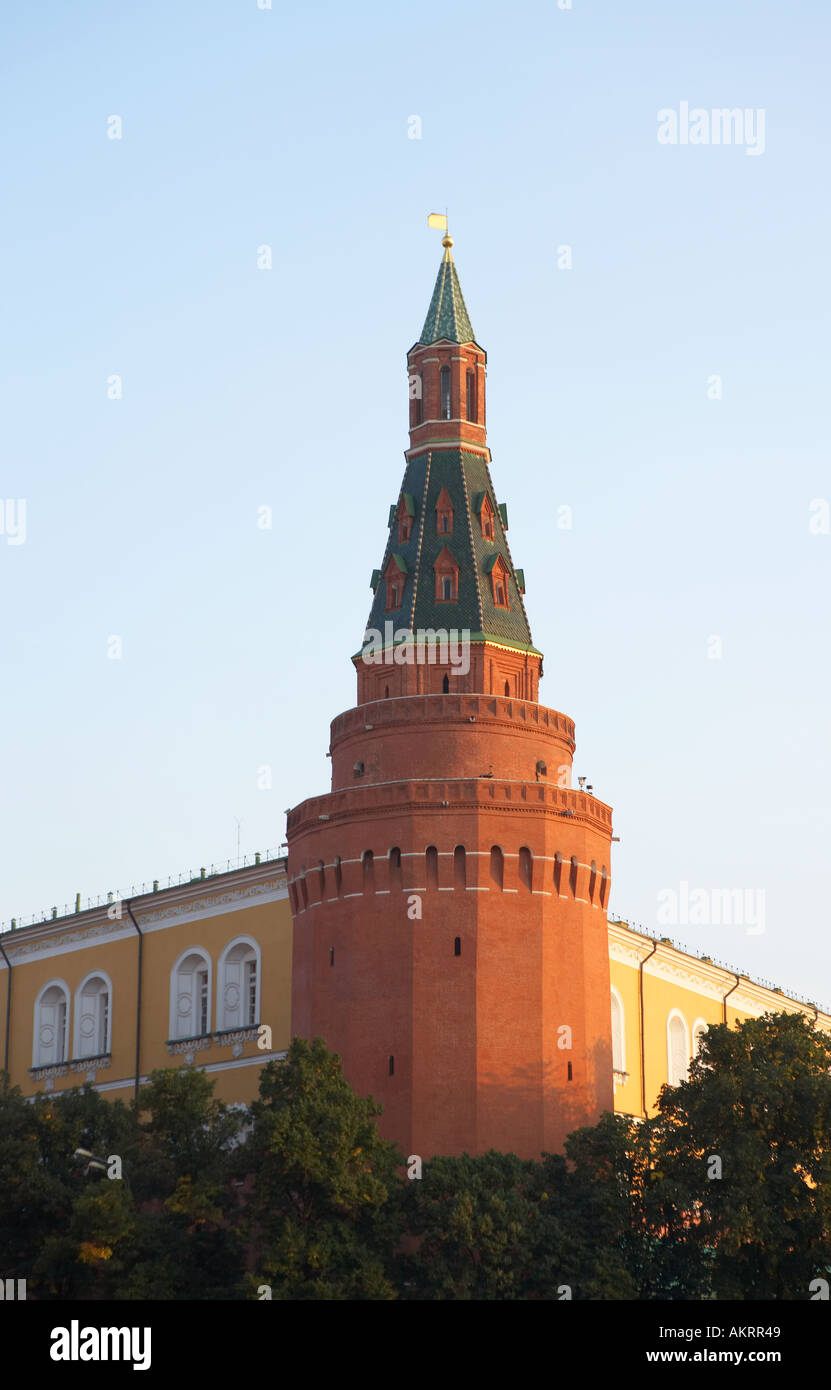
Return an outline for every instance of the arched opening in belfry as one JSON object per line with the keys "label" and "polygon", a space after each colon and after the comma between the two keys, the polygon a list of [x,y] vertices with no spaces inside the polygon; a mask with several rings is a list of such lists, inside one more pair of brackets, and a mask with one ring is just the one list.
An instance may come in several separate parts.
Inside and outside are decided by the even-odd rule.
{"label": "arched opening in belfry", "polygon": [[456,889],[466,889],[466,854],[464,846],[456,846],[454,853],[454,881]]}
{"label": "arched opening in belfry", "polygon": [[374,879],[374,858],[373,851],[367,849],[363,856],[363,886],[365,892],[375,892]]}
{"label": "arched opening in belfry", "polygon": [[504,871],[504,858],[502,850],[499,846],[493,846],[490,853],[490,876],[492,881],[498,889],[503,889]]}
{"label": "arched opening in belfry", "polygon": [[573,897],[577,897],[578,871],[578,860],[574,855],[570,862],[570,890]]}

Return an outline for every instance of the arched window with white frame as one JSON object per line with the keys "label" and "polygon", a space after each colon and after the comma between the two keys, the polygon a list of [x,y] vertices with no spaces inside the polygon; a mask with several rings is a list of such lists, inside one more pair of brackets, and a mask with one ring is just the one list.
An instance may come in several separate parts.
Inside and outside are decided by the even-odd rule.
{"label": "arched window with white frame", "polygon": [[694,1021],[692,1032],[692,1057],[694,1058],[698,1056],[701,1049],[702,1042],[708,1028],[707,1022],[703,1018],[699,1018]]}
{"label": "arched window with white frame", "polygon": [[613,1072],[626,1072],[624,1010],[622,998],[615,986],[611,986],[611,1020]]}
{"label": "arched window with white frame", "polygon": [[260,1012],[261,958],[260,948],[254,939],[248,936],[236,938],[228,943],[223,951],[219,961],[217,1005],[217,1027],[219,1031],[246,1028],[259,1023]]}
{"label": "arched window with white frame", "polygon": [[80,982],[75,995],[74,1044],[74,1056],[78,1058],[100,1056],[111,1052],[112,1002],[112,984],[108,975],[100,970],[91,972]]}
{"label": "arched window with white frame", "polygon": [[672,1009],[668,1017],[667,1028],[668,1079],[670,1085],[675,1086],[687,1080],[690,1054],[689,1028],[683,1015],[678,1009]]}
{"label": "arched window with white frame", "polygon": [[171,973],[170,1039],[201,1038],[211,1031],[211,994],[212,976],[211,959],[202,948],[190,948],[177,961]]}
{"label": "arched window with white frame", "polygon": [[63,980],[52,980],[43,986],[36,999],[34,1013],[33,1052],[33,1067],[57,1065],[67,1062],[69,1041],[69,1010],[70,996],[68,987]]}

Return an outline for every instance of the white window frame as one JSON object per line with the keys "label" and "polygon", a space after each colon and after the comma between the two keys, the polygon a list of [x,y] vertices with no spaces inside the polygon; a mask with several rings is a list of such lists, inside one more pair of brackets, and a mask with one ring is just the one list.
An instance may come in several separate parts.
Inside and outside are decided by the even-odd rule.
{"label": "white window frame", "polygon": [[[69,1062],[70,1051],[71,993],[67,984],[63,979],[53,978],[46,982],[39,991],[34,1004],[33,1035],[32,1068],[58,1065]],[[63,992],[65,1008],[64,1039],[61,1058],[44,1059],[41,1055],[41,1046],[40,1035],[42,1026],[40,1015],[44,996],[54,986]]]}
{"label": "white window frame", "polygon": [[[688,1079],[689,1065],[691,1059],[690,1038],[690,1030],[684,1015],[678,1008],[673,1008],[668,1014],[666,1027],[667,1037],[667,1076],[669,1084],[675,1086]],[[683,1027],[684,1033],[684,1047],[687,1060],[684,1075],[677,1080],[673,1078],[671,1025],[674,1020],[679,1020]]]}
{"label": "white window frame", "polygon": [[698,1048],[696,1044],[696,1035],[698,1030],[702,1030],[706,1033],[710,1026],[704,1018],[697,1017],[692,1025],[691,1036],[692,1041],[691,1058],[692,1061],[698,1054]]}
{"label": "white window frame", "polygon": [[[247,935],[240,935],[228,941],[221,954],[218,967],[217,1012],[217,1032],[251,1027],[259,1023],[262,1012],[262,966],[261,949],[256,939]],[[256,966],[256,1015],[254,1024],[247,1022],[247,985],[243,982],[241,993],[241,999],[243,1020],[236,1022],[228,1022],[225,999],[227,985],[226,970],[228,959],[232,951],[241,946],[246,947],[253,956]]]}
{"label": "white window frame", "polygon": [[[179,994],[178,981],[181,967],[188,958],[192,956],[199,958],[207,969],[208,979],[208,1002],[206,1035],[212,1033],[213,997],[213,974],[211,957],[205,949],[199,946],[191,945],[181,953],[171,969],[170,980],[169,1035],[170,1041],[201,1037],[201,1031],[182,1033],[177,1031],[179,1014],[178,1006]],[[192,1009],[195,1017],[197,1000],[194,992]],[[194,980],[198,973],[198,966],[194,971]]]}
{"label": "white window frame", "polygon": [[[89,971],[76,988],[73,1021],[73,1059],[78,1060],[87,1056],[91,1057],[101,1055],[97,1043],[93,1051],[87,1053],[81,1052],[82,1036],[82,998],[85,987],[93,980],[100,979],[107,989],[99,992],[99,999],[102,992],[108,995],[108,1013],[104,1054],[110,1054],[112,1049],[113,993],[112,981],[107,973],[100,969]],[[100,1017],[96,1014],[95,1029],[97,1039],[100,1023]]]}
{"label": "white window frame", "polygon": [[616,986],[612,984],[610,988],[610,999],[616,1000],[620,1011],[620,1032],[619,1039],[620,1043],[619,1056],[620,1066],[616,1065],[615,1059],[614,1034],[614,1026],[612,1026],[612,1051],[613,1071],[626,1072],[625,1010],[622,997]]}

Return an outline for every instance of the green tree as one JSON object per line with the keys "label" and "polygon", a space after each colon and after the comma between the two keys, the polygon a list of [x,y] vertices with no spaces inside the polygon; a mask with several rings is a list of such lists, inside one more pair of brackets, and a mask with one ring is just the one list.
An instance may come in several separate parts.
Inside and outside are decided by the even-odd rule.
{"label": "green tree", "polygon": [[[243,1243],[235,1228],[238,1218],[236,1191],[231,1184],[231,1156],[245,1117],[214,1099],[212,1081],[188,1068],[155,1073],[140,1094],[140,1111],[106,1100],[90,1087],[27,1101],[16,1088],[0,1088],[0,1276],[26,1278],[28,1297],[64,1299],[225,1298],[242,1297]],[[118,1156],[123,1177],[111,1178],[74,1155],[81,1148],[105,1160]]]}
{"label": "green tree", "polygon": [[809,1283],[831,1267],[831,1039],[801,1014],[779,1013],[744,1021],[734,1028],[710,1027],[686,1083],[661,1091],[654,1133],[654,1167],[645,1202],[652,1232],[673,1251],[673,1267],[662,1276],[670,1297],[698,1297],[706,1274],[712,1296],[721,1299],[809,1299]]}
{"label": "green tree", "polygon": [[563,1284],[570,1289],[573,1300],[637,1300],[643,1272],[646,1235],[641,1205],[642,1187],[649,1165],[649,1140],[642,1127],[627,1117],[605,1113],[595,1126],[581,1128],[566,1138],[565,1155],[545,1155],[537,1168],[537,1191],[542,1217],[535,1262],[539,1294],[556,1299]]}
{"label": "green tree", "polygon": [[535,1283],[534,1255],[540,1232],[540,1205],[535,1193],[537,1165],[514,1155],[492,1151],[480,1156],[436,1157],[424,1164],[421,1178],[408,1181],[405,1199],[410,1252],[400,1259],[400,1277],[407,1298],[423,1300],[517,1300],[528,1296],[529,1287]]}
{"label": "green tree", "polygon": [[381,1108],[370,1098],[357,1097],[342,1074],[340,1061],[319,1038],[311,1042],[295,1038],[284,1062],[266,1065],[260,1079],[260,1097],[251,1108],[252,1130],[237,1159],[238,1172],[246,1179],[255,1271],[248,1280],[251,1293],[261,1284],[269,1284],[274,1299],[319,1300],[395,1299],[391,1273],[393,1253],[401,1231],[399,1168],[404,1159],[395,1146],[379,1136],[374,1120]]}
{"label": "green tree", "polygon": [[125,1151],[135,1126],[132,1115],[120,1102],[107,1102],[89,1086],[58,1096],[39,1095],[27,1101],[19,1089],[0,1086],[0,1277],[26,1277],[28,1297],[92,1297],[96,1282],[91,1273],[92,1251],[109,1249],[129,1234],[131,1200],[123,1191],[119,1195],[114,1184],[106,1200],[89,1203],[91,1190],[85,1160],[74,1157],[80,1148],[104,1156]]}

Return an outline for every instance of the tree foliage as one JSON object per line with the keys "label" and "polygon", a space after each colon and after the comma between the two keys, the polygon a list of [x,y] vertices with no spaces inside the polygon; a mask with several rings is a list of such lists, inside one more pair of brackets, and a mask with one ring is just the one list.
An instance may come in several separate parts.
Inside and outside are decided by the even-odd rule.
{"label": "tree foliage", "polygon": [[[295,1040],[284,1062],[262,1068],[259,1099],[247,1110],[216,1101],[211,1080],[191,1067],[153,1073],[135,1106],[106,1100],[90,1088],[27,1100],[0,1078],[0,1278],[26,1278],[28,1297],[63,1299],[221,1299],[270,1296],[273,1300],[552,1300],[809,1299],[811,1282],[831,1272],[831,1040],[802,1015],[783,1013],[709,1030],[685,1083],[662,1089],[655,1117],[644,1121],[609,1114],[570,1135],[563,1152],[528,1161],[508,1152],[431,1158],[416,1172],[377,1130],[378,1105],[354,1093],[322,1041]],[[78,1150],[120,1162],[121,1178],[90,1165]]]}

